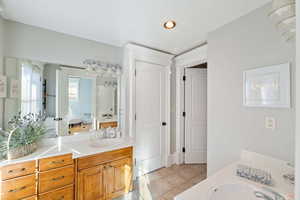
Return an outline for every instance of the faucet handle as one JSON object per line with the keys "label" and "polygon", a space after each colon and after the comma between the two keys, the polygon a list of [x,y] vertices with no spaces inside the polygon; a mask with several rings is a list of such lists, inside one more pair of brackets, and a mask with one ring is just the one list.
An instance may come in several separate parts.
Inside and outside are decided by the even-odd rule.
{"label": "faucet handle", "polygon": [[293,174],[285,174],[284,173],[283,178],[289,182],[290,184],[294,185],[295,183],[295,175]]}
{"label": "faucet handle", "polygon": [[267,187],[262,187],[262,189],[268,192],[269,192],[275,196],[275,200],[286,200],[285,197],[280,194],[272,189]]}
{"label": "faucet handle", "polygon": [[259,191],[255,191],[254,193],[256,197],[261,199],[268,200],[274,200],[274,199],[267,195]]}

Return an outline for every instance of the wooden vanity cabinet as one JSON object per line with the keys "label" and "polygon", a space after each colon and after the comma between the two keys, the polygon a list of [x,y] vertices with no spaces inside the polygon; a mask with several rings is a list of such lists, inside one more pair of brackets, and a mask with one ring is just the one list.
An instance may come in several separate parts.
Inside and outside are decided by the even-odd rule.
{"label": "wooden vanity cabinet", "polygon": [[12,200],[23,199],[29,197],[35,196],[37,194],[36,189],[36,175],[32,174],[34,175],[23,176],[25,177],[20,177],[8,180],[0,183],[1,184],[0,188],[1,200]]}
{"label": "wooden vanity cabinet", "polygon": [[10,179],[19,177],[28,175],[33,174],[36,172],[36,162],[34,161],[30,161],[28,162],[19,163],[5,166],[4,166],[0,168],[0,180],[2,180],[2,181]]}
{"label": "wooden vanity cabinet", "polygon": [[1,167],[0,168],[0,199],[3,200],[8,200],[27,199],[31,200],[36,198],[37,193],[36,170],[36,162],[34,161],[28,161],[30,162],[26,162],[9,165]]}
{"label": "wooden vanity cabinet", "polygon": [[21,163],[0,167],[0,200],[75,200],[109,200],[118,197],[127,193],[132,190],[132,147],[125,148],[84,157],[73,160],[72,154],[50,157],[28,162]]}
{"label": "wooden vanity cabinet", "polygon": [[74,200],[75,170],[74,160],[72,158],[72,154],[63,155],[45,158],[38,160],[38,200]]}
{"label": "wooden vanity cabinet", "polygon": [[109,127],[113,128],[118,127],[118,122],[117,121],[114,121],[110,122],[99,122],[99,129],[105,128],[109,128]]}
{"label": "wooden vanity cabinet", "polygon": [[104,178],[104,174],[103,169],[104,169],[103,165],[102,165],[90,168],[79,171],[78,176],[78,200],[104,200],[105,198],[105,187],[103,182]]}
{"label": "wooden vanity cabinet", "polygon": [[74,200],[74,190],[73,185],[69,185],[71,186],[68,186],[51,191],[43,194],[39,195],[39,200]]}
{"label": "wooden vanity cabinet", "polygon": [[[109,200],[123,195],[129,192],[132,188],[132,147],[121,149],[115,151],[107,152],[83,158],[79,158],[78,161],[77,198],[79,200]],[[94,162],[94,166],[89,165]],[[86,167],[88,168],[81,168]]]}
{"label": "wooden vanity cabinet", "polygon": [[105,183],[106,187],[106,195],[107,199],[110,199],[118,197],[131,191],[132,187],[132,159],[133,158],[129,157],[124,159],[114,161],[105,165],[104,176]]}
{"label": "wooden vanity cabinet", "polygon": [[34,196],[27,198],[21,200],[37,200],[38,199],[37,196]]}

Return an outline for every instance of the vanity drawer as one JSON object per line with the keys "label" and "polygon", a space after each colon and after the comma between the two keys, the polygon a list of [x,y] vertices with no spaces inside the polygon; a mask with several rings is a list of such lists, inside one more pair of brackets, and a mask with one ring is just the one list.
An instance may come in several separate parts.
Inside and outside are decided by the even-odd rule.
{"label": "vanity drawer", "polygon": [[29,197],[21,200],[37,200],[37,196],[31,196],[33,197]]}
{"label": "vanity drawer", "polygon": [[57,189],[64,186],[68,185],[73,184],[74,180],[74,166],[72,165],[73,166],[69,166],[44,172],[39,173],[39,193],[42,193],[47,192],[51,190]]}
{"label": "vanity drawer", "polygon": [[0,182],[1,199],[8,200],[11,200],[22,199],[26,197],[30,197],[36,194],[36,175],[30,175],[22,177]]}
{"label": "vanity drawer", "polygon": [[46,171],[48,170],[57,168],[73,164],[72,154],[67,154],[65,155],[52,157],[48,158],[40,159],[39,162],[39,171]]}
{"label": "vanity drawer", "polygon": [[96,166],[100,164],[101,164],[113,161],[132,156],[132,147],[127,147],[129,148],[125,148],[108,152],[106,152],[94,155],[81,158],[78,158],[78,169],[84,169]]}
{"label": "vanity drawer", "polygon": [[113,128],[118,127],[118,122],[100,122],[99,125],[99,129],[105,128],[109,128],[109,127]]}
{"label": "vanity drawer", "polygon": [[74,192],[73,185],[60,189],[55,190],[41,195],[39,195],[39,200],[73,200],[74,198]]}
{"label": "vanity drawer", "polygon": [[0,180],[5,180],[14,178],[31,174],[34,174],[36,170],[36,163],[35,161],[32,161],[28,162],[21,163],[5,166],[0,168]]}

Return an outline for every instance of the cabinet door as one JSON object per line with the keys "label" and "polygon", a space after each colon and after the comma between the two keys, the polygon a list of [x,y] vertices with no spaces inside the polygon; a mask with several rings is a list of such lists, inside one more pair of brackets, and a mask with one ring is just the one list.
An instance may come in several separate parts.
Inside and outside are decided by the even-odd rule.
{"label": "cabinet door", "polygon": [[101,200],[105,199],[105,193],[103,181],[103,165],[99,166],[82,170],[79,171],[78,176],[78,200]]}
{"label": "cabinet door", "polygon": [[105,174],[105,182],[107,195],[108,199],[117,197],[129,192],[131,190],[132,186],[132,159],[130,158],[126,158],[116,161],[114,161],[106,165]]}

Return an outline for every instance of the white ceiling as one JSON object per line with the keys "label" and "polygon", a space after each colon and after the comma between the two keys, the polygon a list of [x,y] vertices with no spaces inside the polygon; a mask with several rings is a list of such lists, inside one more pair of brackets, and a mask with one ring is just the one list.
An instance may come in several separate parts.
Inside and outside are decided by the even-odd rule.
{"label": "white ceiling", "polygon": [[[134,42],[176,54],[206,41],[207,33],[269,2],[271,0],[105,0],[3,0],[5,18],[23,23],[92,40],[118,46],[122,46],[128,42]],[[173,30],[169,31],[162,28],[162,24],[169,19],[177,21],[177,27]]]}

